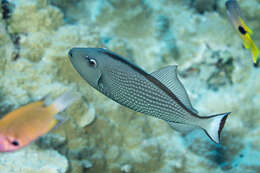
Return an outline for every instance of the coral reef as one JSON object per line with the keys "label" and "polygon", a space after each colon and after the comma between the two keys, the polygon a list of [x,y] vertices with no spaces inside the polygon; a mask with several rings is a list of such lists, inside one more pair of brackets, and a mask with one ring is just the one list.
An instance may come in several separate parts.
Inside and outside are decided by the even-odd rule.
{"label": "coral reef", "polygon": [[[57,0],[18,0],[10,2],[14,4],[9,19],[4,19],[0,10],[0,112],[1,116],[14,109],[32,101],[40,99],[49,94],[52,99],[69,89],[74,89],[83,97],[61,114],[69,119],[63,124],[24,149],[14,153],[1,153],[0,166],[0,172],[17,172],[21,173],[34,172],[69,172],[73,173],[94,172],[229,172],[257,172],[260,168],[258,161],[260,156],[259,150],[260,120],[259,116],[260,86],[258,80],[259,69],[252,66],[250,51],[244,50],[241,40],[226,19],[224,0],[217,1],[193,0],[136,1],[132,0],[121,1],[111,0],[106,1],[100,0],[77,1]],[[93,89],[79,76],[70,63],[67,54],[69,49],[76,46],[87,47],[106,47],[136,63],[146,70],[151,72],[169,64],[178,64],[178,68],[181,79],[188,91],[194,106],[202,115],[206,115],[232,111],[222,134],[222,145],[213,144],[202,131],[195,131],[187,135],[182,135],[172,129],[163,121],[134,112],[115,103]],[[260,18],[259,0],[240,1],[241,8],[248,24],[254,32],[254,41],[260,46],[259,22]],[[26,164],[22,161],[27,157]],[[18,164],[13,167],[14,162]]]}
{"label": "coral reef", "polygon": [[0,162],[1,164],[0,169],[2,173],[12,173],[10,172],[19,173],[65,173],[68,168],[68,162],[66,158],[58,153],[57,151],[51,150],[41,150],[34,146],[30,146],[30,147],[25,148],[22,150],[12,153],[6,153],[0,154],[1,155]]}

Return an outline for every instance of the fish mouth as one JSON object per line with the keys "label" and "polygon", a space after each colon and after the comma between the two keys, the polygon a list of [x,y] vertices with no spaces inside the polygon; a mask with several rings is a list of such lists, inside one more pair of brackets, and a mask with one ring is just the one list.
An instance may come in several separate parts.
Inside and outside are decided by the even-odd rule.
{"label": "fish mouth", "polygon": [[0,152],[8,152],[8,145],[7,138],[5,136],[1,135],[0,136]]}
{"label": "fish mouth", "polygon": [[68,54],[69,58],[73,58],[73,49],[75,48],[73,48],[69,50]]}
{"label": "fish mouth", "polygon": [[75,69],[77,69],[75,70],[79,72],[76,67],[78,66],[77,57],[76,59],[74,55],[73,57],[73,53],[75,49],[76,48],[71,48],[68,53],[68,56],[71,63],[74,68]]}

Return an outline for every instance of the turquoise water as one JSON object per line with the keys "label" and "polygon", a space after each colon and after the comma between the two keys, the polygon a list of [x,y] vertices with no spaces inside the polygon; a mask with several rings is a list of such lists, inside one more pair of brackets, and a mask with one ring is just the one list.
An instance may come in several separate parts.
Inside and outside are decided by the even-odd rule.
{"label": "turquoise water", "polygon": [[[74,0],[10,0],[1,2],[9,4],[1,8],[0,23],[0,113],[1,117],[24,105],[41,99],[47,95],[53,100],[69,89],[75,91],[82,97],[59,115],[67,119],[64,123],[21,150],[14,152],[0,154],[0,172],[7,173],[45,173],[50,172],[59,173],[66,172],[70,173],[101,172],[150,172],[163,173],[174,172],[178,173],[187,172],[197,173],[206,172],[239,172],[244,173],[259,172],[260,166],[258,161],[260,156],[259,139],[260,131],[259,127],[260,121],[259,115],[260,87],[258,80],[259,68],[253,64],[250,50],[244,49],[242,41],[228,21],[225,11],[225,0],[165,0],[157,1],[145,0],[141,1],[129,0],[122,1],[114,0],[82,0],[78,1]],[[233,112],[228,118],[221,135],[221,144],[215,144],[200,130],[184,135],[175,131],[164,121],[135,112],[118,104],[95,90],[84,80],[79,75],[69,61],[68,52],[72,47],[105,47],[135,63],[149,73],[169,65],[178,65],[179,77],[187,91],[193,106],[204,116],[225,112]],[[252,37],[258,47],[260,46],[260,23],[260,0],[245,1],[239,0],[239,4],[243,13],[246,23],[254,32]]]}

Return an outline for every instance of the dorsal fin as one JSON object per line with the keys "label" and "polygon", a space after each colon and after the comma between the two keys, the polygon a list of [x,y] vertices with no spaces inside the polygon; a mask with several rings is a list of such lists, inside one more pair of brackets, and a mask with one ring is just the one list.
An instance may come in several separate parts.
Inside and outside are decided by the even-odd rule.
{"label": "dorsal fin", "polygon": [[173,66],[168,66],[158,70],[150,74],[154,77],[167,87],[167,88],[171,90],[171,91],[188,109],[197,114],[199,112],[193,108],[190,101],[186,91],[183,85],[178,78],[177,73],[177,66],[175,65],[171,65]]}

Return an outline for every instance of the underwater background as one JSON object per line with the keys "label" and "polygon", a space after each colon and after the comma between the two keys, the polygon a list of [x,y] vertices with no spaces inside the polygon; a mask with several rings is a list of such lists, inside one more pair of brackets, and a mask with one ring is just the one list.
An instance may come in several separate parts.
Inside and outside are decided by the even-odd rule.
{"label": "underwater background", "polygon": [[[47,95],[54,99],[69,89],[76,90],[83,97],[61,114],[69,119],[57,128],[28,146],[18,151],[10,153],[0,153],[0,173],[55,173],[116,172],[135,173],[162,172],[191,173],[212,172],[216,173],[229,172],[253,173],[260,172],[260,84],[259,80],[260,69],[253,65],[250,51],[243,48],[243,42],[227,20],[225,9],[225,0],[106,0],[9,0],[9,6],[0,10],[0,115],[2,116],[23,105],[40,99]],[[165,66],[177,64],[180,78],[188,92],[194,107],[203,115],[213,114],[231,111],[221,136],[221,145],[214,144],[202,131],[195,131],[187,135],[183,135],[175,131],[164,121],[132,111],[114,102],[94,89],[82,79],[72,66],[67,55],[70,48],[75,47],[105,47],[131,60],[147,71],[152,72]],[[256,44],[260,47],[260,0],[237,0],[240,6],[247,23],[254,32],[253,38]]]}

